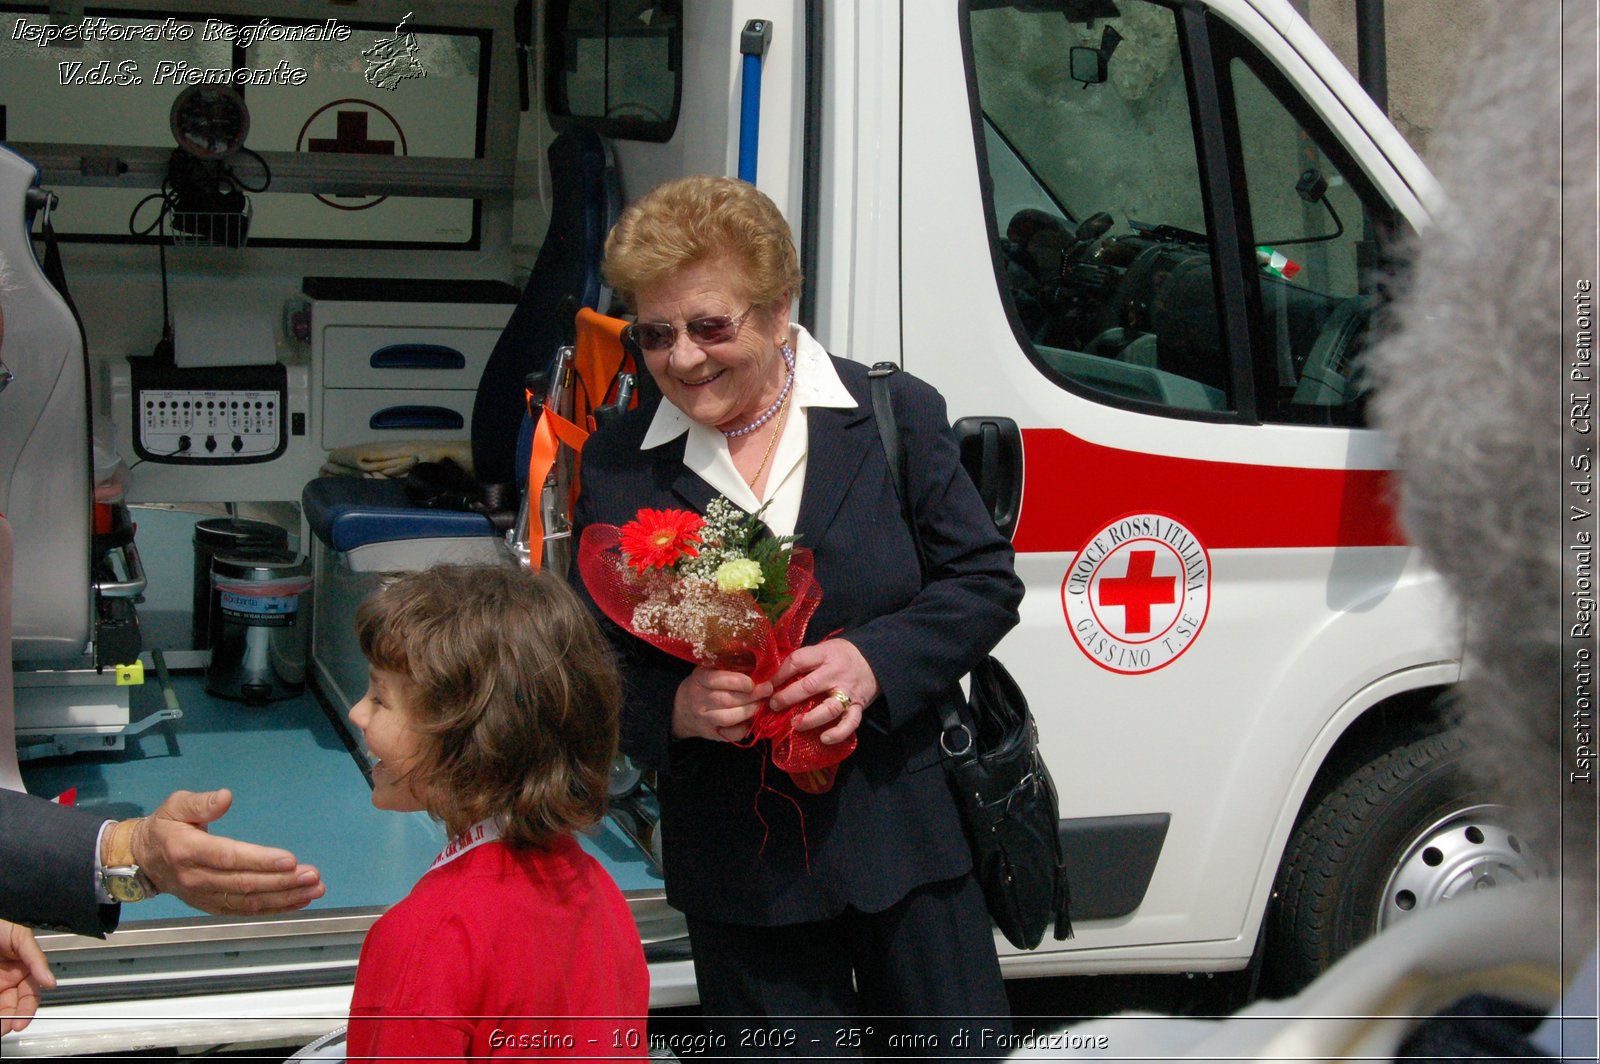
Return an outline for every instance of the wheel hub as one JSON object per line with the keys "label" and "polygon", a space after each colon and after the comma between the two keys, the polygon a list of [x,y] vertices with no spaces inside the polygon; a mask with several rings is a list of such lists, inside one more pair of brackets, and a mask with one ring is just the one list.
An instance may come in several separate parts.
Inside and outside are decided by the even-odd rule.
{"label": "wheel hub", "polygon": [[1539,873],[1520,836],[1505,825],[1506,811],[1501,806],[1481,805],[1450,813],[1419,832],[1405,848],[1387,882],[1379,909],[1377,930],[1382,930],[1414,913],[1466,893],[1536,879]]}

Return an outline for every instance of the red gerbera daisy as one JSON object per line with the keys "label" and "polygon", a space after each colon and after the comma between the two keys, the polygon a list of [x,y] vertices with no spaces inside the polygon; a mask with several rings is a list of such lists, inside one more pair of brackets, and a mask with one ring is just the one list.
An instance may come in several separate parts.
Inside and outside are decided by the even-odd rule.
{"label": "red gerbera daisy", "polygon": [[623,525],[620,530],[620,543],[624,558],[639,574],[650,568],[667,568],[685,557],[696,557],[701,542],[698,532],[704,525],[703,517],[693,511],[640,509],[634,520]]}

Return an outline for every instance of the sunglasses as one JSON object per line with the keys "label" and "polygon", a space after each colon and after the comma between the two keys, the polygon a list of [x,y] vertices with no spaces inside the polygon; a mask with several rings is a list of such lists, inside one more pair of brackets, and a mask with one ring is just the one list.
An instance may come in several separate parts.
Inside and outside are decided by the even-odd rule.
{"label": "sunglasses", "polygon": [[[754,309],[754,304],[738,317],[720,315],[703,317],[685,322],[683,330],[695,344],[703,347],[727,343],[736,337],[745,320]],[[625,327],[623,331],[625,337],[644,351],[665,351],[675,347],[678,331],[672,324],[664,322],[636,322]]]}

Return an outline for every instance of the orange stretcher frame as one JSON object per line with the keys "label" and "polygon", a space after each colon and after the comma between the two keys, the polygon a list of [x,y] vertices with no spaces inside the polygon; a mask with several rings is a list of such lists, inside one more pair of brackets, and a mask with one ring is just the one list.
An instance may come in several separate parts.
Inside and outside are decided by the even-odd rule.
{"label": "orange stretcher frame", "polygon": [[[606,404],[614,392],[619,374],[639,371],[621,341],[621,332],[628,322],[582,307],[576,317],[576,336],[572,369],[573,418],[567,418],[545,406],[535,427],[527,480],[529,517],[528,534],[530,565],[535,569],[542,567],[545,532],[539,497],[564,444],[574,452],[575,470],[566,507],[570,517],[580,486],[581,452],[588,437],[595,427],[594,409]],[[530,392],[525,399],[531,405],[533,397]],[[637,395],[630,406],[637,406]]]}

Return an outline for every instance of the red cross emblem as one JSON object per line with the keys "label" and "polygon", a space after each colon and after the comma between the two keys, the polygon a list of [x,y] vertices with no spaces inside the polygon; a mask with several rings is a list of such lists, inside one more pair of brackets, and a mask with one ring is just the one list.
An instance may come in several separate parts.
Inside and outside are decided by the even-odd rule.
{"label": "red cross emblem", "polygon": [[[391,112],[375,103],[357,98],[347,98],[333,101],[317,109],[303,124],[296,139],[295,150],[311,153],[403,156],[408,154],[407,138],[398,121]],[[315,198],[328,206],[347,211],[369,209],[384,201],[386,196],[328,196],[314,192]]]}
{"label": "red cross emblem", "polygon": [[1151,630],[1151,607],[1158,605],[1171,605],[1177,602],[1177,576],[1152,576],[1157,551],[1150,549],[1140,549],[1128,552],[1129,562],[1124,577],[1103,577],[1098,584],[1098,600],[1102,607],[1119,606],[1124,609],[1125,622],[1124,629],[1128,635],[1148,634]]}
{"label": "red cross emblem", "polygon": [[336,112],[336,136],[332,138],[308,138],[308,148],[309,152],[322,152],[395,155],[395,141],[391,139],[368,139],[369,114],[365,112],[340,110]]}
{"label": "red cross emblem", "polygon": [[1124,675],[1139,675],[1162,669],[1183,655],[1196,640],[1209,614],[1211,582],[1209,554],[1194,533],[1173,516],[1138,511],[1109,521],[1075,553],[1062,580],[1062,607],[1069,634],[1080,650],[1099,667]]}

